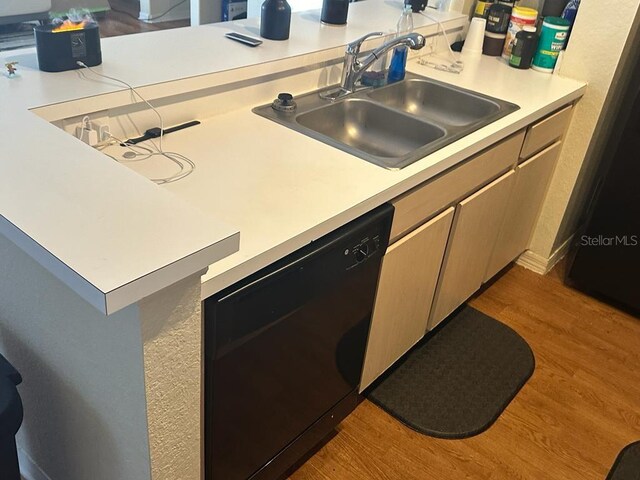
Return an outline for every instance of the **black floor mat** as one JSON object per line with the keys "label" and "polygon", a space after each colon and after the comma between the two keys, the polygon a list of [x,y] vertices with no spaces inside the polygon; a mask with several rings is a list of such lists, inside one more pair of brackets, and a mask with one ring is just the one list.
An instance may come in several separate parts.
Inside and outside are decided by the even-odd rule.
{"label": "black floor mat", "polygon": [[431,436],[445,438],[463,438],[479,434],[491,426],[533,373],[535,366],[534,356],[527,342],[510,328],[494,319],[466,305],[457,312],[438,330],[415,347],[393,370],[374,386],[367,398],[413,429]]}
{"label": "black floor mat", "polygon": [[611,470],[605,480],[640,480],[640,441],[638,441],[625,447],[618,456]]}

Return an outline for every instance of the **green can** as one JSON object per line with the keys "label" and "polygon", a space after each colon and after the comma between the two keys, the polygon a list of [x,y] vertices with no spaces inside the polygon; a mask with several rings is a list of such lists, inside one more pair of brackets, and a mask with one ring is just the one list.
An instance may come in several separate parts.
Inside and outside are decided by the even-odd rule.
{"label": "green can", "polygon": [[560,52],[564,47],[566,43],[571,24],[568,20],[558,17],[546,17],[543,23],[537,50],[533,60],[532,69],[546,73],[552,73],[556,64]]}

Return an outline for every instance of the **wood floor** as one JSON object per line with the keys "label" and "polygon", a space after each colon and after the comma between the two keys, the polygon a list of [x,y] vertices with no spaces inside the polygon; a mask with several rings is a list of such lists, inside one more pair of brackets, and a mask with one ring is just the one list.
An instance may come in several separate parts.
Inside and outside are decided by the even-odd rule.
{"label": "wood floor", "polygon": [[107,37],[159,30],[189,26],[191,21],[187,20],[183,20],[153,23],[153,24],[142,22],[137,19],[140,8],[140,3],[136,0],[109,0],[112,10],[106,12],[103,18],[99,18],[100,32],[102,37]]}
{"label": "wood floor", "polygon": [[529,342],[536,356],[536,370],[532,377],[494,425],[483,434],[464,440],[445,440],[428,437],[410,430],[368,401],[363,402],[340,426],[337,434],[292,476],[291,480],[372,480],[479,479],[502,480],[512,479],[603,480],[621,449],[628,444],[640,439],[640,320],[601,303],[563,285],[557,272],[541,277],[520,267],[514,267],[470,302],[472,306],[512,327]]}

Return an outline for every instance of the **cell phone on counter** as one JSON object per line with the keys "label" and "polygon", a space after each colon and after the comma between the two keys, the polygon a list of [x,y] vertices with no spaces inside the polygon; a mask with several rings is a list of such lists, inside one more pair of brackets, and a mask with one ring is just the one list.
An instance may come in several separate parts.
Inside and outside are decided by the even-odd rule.
{"label": "cell phone on counter", "polygon": [[239,42],[252,47],[255,47],[263,43],[262,40],[252,37],[234,32],[225,33],[225,37]]}

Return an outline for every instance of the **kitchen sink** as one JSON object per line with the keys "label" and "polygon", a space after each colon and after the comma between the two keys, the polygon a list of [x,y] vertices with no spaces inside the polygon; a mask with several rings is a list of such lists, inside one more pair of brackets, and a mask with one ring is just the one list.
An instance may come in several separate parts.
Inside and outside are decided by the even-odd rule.
{"label": "kitchen sink", "polygon": [[500,105],[495,101],[468,91],[426,80],[411,79],[374,90],[367,94],[370,98],[392,108],[398,109],[417,116],[450,125],[463,126],[474,124],[492,116],[500,112]]}
{"label": "kitchen sink", "polygon": [[463,89],[407,72],[405,80],[378,88],[366,88],[337,100],[330,100],[323,93],[336,88],[324,89],[295,97],[296,109],[290,107],[284,111],[274,109],[271,104],[253,108],[255,113],[325,143],[385,168],[395,170],[400,169],[489,124],[519,109],[517,105],[498,99]]}
{"label": "kitchen sink", "polygon": [[299,115],[296,119],[297,123],[332,140],[331,144],[336,143],[348,146],[370,155],[392,159],[397,157],[406,155],[446,135],[445,130],[430,123],[366,100],[349,98],[343,101]]}

